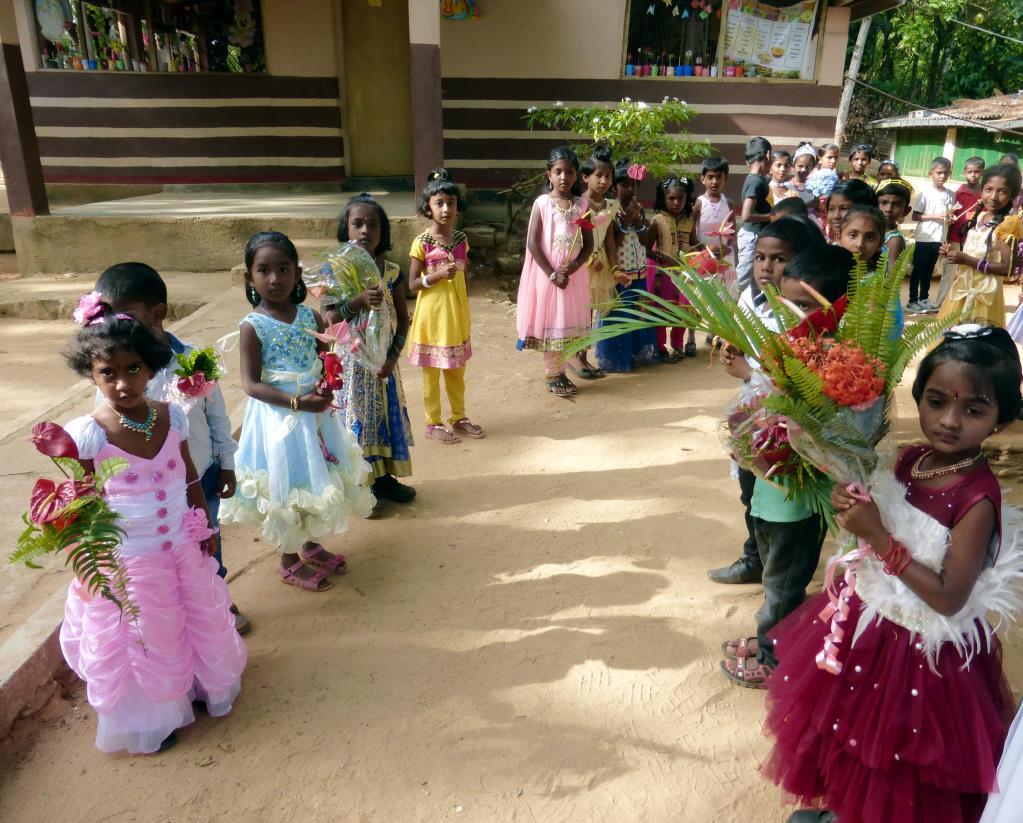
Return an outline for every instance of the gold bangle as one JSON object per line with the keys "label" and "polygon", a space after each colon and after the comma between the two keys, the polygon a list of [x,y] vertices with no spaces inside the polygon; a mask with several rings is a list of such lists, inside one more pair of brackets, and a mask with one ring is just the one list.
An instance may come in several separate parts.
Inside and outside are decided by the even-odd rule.
{"label": "gold bangle", "polygon": [[292,411],[298,411],[299,395],[295,393],[291,398],[290,404]]}

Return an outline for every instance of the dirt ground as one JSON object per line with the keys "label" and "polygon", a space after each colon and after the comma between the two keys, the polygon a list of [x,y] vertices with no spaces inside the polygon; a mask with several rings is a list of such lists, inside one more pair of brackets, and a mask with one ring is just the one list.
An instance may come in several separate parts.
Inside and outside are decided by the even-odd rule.
{"label": "dirt ground", "polygon": [[[782,821],[791,810],[756,771],[770,746],[761,731],[764,693],[731,687],[718,670],[721,640],[749,632],[761,596],[759,586],[719,586],[706,579],[706,569],[734,560],[743,537],[741,511],[716,434],[717,417],[735,385],[706,357],[586,384],[573,403],[545,393],[539,356],[514,351],[514,307],[495,298],[473,300],[475,353],[468,375],[469,414],[488,429],[488,438],[447,447],[421,438],[413,456],[418,499],[407,507],[390,506],[379,520],[354,522],[348,534],[328,546],[346,552],[352,571],[328,594],[305,593],[277,582],[274,554],[245,529],[225,528],[225,551],[234,599],[254,622],[242,695],[227,719],[200,718],[165,755],[108,757],[94,750],[95,717],[77,684],[21,731],[26,745],[0,772],[0,818],[7,823],[50,821],[616,821]],[[403,376],[417,435],[422,431],[419,373],[406,364]],[[1009,641],[1006,657],[1014,683],[1023,672],[1020,642]]]}

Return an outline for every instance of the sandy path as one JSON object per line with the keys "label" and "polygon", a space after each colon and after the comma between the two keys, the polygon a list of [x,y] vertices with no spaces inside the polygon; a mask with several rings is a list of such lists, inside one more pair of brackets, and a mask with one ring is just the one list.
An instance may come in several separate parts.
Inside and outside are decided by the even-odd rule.
{"label": "sandy path", "polygon": [[[750,629],[760,587],[719,587],[706,580],[705,569],[732,560],[742,537],[737,496],[714,432],[718,412],[733,389],[732,381],[701,359],[588,385],[575,403],[554,399],[541,387],[539,356],[514,353],[511,305],[477,300],[469,391],[469,413],[488,428],[489,438],[449,447],[423,440],[413,454],[419,500],[376,521],[356,522],[341,543],[353,572],[322,597],[285,588],[274,579],[274,557],[245,530],[227,529],[227,559],[238,575],[231,592],[255,623],[243,692],[230,718],[201,718],[169,753],[149,758],[106,757],[92,747],[95,721],[80,689],[52,709],[30,748],[0,779],[0,820],[21,821],[437,821],[782,821],[789,812],[755,769],[769,748],[760,730],[764,694],[728,686],[718,671],[720,641]],[[420,388],[417,370],[405,366],[406,387],[419,432]]]}

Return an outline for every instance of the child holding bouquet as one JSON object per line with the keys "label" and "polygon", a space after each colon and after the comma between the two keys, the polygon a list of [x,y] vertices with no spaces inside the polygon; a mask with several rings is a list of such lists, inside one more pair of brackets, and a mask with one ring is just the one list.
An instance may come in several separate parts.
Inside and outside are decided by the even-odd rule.
{"label": "child holding bouquet", "polygon": [[593,249],[593,223],[574,194],[579,166],[575,153],[566,146],[552,150],[547,164],[546,193],[537,198],[533,205],[527,232],[526,254],[518,291],[517,306],[518,350],[531,349],[543,352],[546,388],[555,396],[567,398],[577,394],[577,388],[565,374],[566,364],[560,357],[565,346],[586,333],[590,324],[589,290],[588,275],[585,265]]}
{"label": "child holding bouquet", "polygon": [[343,320],[353,320],[361,309],[386,304],[389,316],[394,318],[393,336],[383,366],[375,374],[367,368],[350,346],[344,347],[344,386],[336,395],[346,426],[359,440],[373,477],[372,492],[377,499],[387,499],[400,503],[410,502],[416,495],[415,489],[397,480],[412,474],[410,449],[413,439],[398,364],[409,329],[405,278],[397,264],[384,259],[382,255],[391,248],[390,221],[382,206],[366,192],[349,200],[341,215],[337,231],[337,239],[343,243],[353,241],[372,255],[379,270],[383,286],[373,286],[343,304],[335,298],[324,297],[321,303],[326,325],[331,326]]}
{"label": "child holding bouquet", "polygon": [[114,311],[90,294],[74,313],[82,327],[65,353],[72,370],[94,381],[103,400],[91,414],[69,422],[62,456],[76,459],[93,476],[109,458],[123,459],[127,466],[104,483],[103,494],[124,533],[116,552],[127,583],[123,613],[113,601],[91,592],[77,575],[70,585],[59,640],[67,663],[87,685],[88,699],[99,715],[95,746],[105,752],[151,753],[165,750],[176,742],[175,730],[194,721],[192,699],[203,701],[207,712],[217,717],[229,712],[239,690],[247,653],[229,609],[231,601],[212,554],[215,534],[189,451],[189,419],[179,407],[148,399],[147,392],[155,375],[170,362],[173,351],[130,314]]}
{"label": "child holding bouquet", "polygon": [[[464,208],[461,192],[445,169],[432,170],[422,195],[418,211],[430,220],[430,229],[414,239],[410,252],[410,290],[418,296],[410,332],[411,348],[408,361],[423,368],[423,391],[426,420],[426,436],[445,444],[458,443],[461,435],[479,439],[485,436],[483,429],[465,415],[465,367],[472,354],[470,338],[471,323],[467,291],[466,270],[469,246],[465,234],[455,228],[459,214]],[[440,385],[442,372],[451,413],[445,425],[442,415]]]}
{"label": "child holding bouquet", "polygon": [[795,797],[829,807],[842,823],[882,820],[893,823],[929,823],[936,820],[975,823],[980,817],[987,793],[994,789],[996,765],[1014,705],[1002,672],[1001,647],[993,629],[1020,606],[1011,581],[1019,574],[1018,515],[1003,507],[1000,487],[983,454],[983,440],[1013,422],[1021,405],[1021,367],[1015,345],[1003,329],[970,325],[953,328],[921,363],[912,390],[926,444],[903,448],[892,472],[874,472],[869,495],[855,486],[836,485],[832,498],[839,525],[860,539],[860,547],[844,578],[779,624],[773,636],[783,653],[769,685],[767,729],[776,739],[772,754],[764,768],[767,775]]}
{"label": "child holding bouquet", "polygon": [[[167,316],[168,300],[166,284],[155,270],[143,263],[128,262],[114,265],[102,273],[95,286],[101,300],[111,306],[113,312],[130,314],[143,323],[158,340],[169,346],[174,356],[168,364],[159,370],[147,386],[146,395],[154,400],[175,401],[185,409],[189,422],[188,444],[213,527],[219,528],[219,511],[221,500],[232,497],[236,490],[234,455],[237,449],[222,392],[217,383],[205,384],[193,398],[183,395],[177,387],[186,383],[196,384],[200,377],[179,374],[183,370],[177,359],[178,355],[194,361],[198,350],[164,329],[163,323]],[[219,565],[218,575],[225,579],[227,571],[222,558],[223,541],[219,530],[213,539],[216,547],[213,555]],[[245,634],[252,629],[249,619],[232,603],[231,608],[239,634]]]}
{"label": "child holding bouquet", "polygon": [[[779,661],[768,633],[803,602],[806,589],[817,567],[826,530],[822,517],[798,494],[791,494],[782,475],[773,481],[756,476],[750,503],[750,510],[762,571],[764,602],[756,615],[757,637],[744,637],[722,644],[725,659],[721,661],[721,669],[731,682],[742,687],[764,689]],[[807,235],[793,237],[789,242],[800,243],[804,250],[787,261],[772,261],[776,281],[783,293],[798,283],[809,282],[831,301],[837,300],[846,290],[853,257],[843,249],[827,246],[813,228],[797,223]],[[749,374],[729,357],[727,348],[722,358],[730,372],[748,379]],[[795,220],[791,218],[769,225],[764,231],[773,230]],[[763,259],[765,250],[758,239],[757,255]],[[760,271],[770,264],[762,259]],[[761,276],[762,286],[770,281]]]}
{"label": "child holding bouquet", "polygon": [[325,366],[336,372],[335,357],[312,334],[325,330],[318,314],[302,304],[307,290],[300,276],[297,252],[290,240],[279,232],[262,232],[251,237],[245,247],[245,293],[253,309],[240,323],[241,380],[248,399],[237,457],[238,493],[222,507],[222,520],[260,527],[262,538],[273,545],[281,556],[278,575],[283,583],[318,593],[332,587],[329,575],[347,572],[345,556],[327,551],[318,541],[345,532],[349,516],[368,517],[374,500],[365,484],[369,470],[357,441],[330,410],[336,383],[322,377]]}

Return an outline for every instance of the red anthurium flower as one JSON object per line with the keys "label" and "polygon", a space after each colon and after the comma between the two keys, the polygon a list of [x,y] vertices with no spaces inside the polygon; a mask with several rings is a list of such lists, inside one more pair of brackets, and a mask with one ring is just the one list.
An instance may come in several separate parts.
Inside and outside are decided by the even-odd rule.
{"label": "red anthurium flower", "polygon": [[51,480],[44,478],[39,478],[36,482],[31,493],[29,515],[31,521],[36,525],[41,525],[56,520],[67,505],[73,501],[77,495],[74,481],[68,480],[56,484]]}
{"label": "red anthurium flower", "polygon": [[631,164],[627,172],[628,177],[637,182],[644,180],[647,175],[647,166],[644,164]]}
{"label": "red anthurium flower", "polygon": [[595,224],[584,215],[572,221],[571,222],[582,230],[592,230],[595,228]]}
{"label": "red anthurium flower", "polygon": [[821,308],[807,316],[801,323],[789,330],[788,334],[792,339],[807,337],[811,335],[818,336],[834,334],[846,310],[848,298],[845,294],[838,299],[828,308]]}
{"label": "red anthurium flower", "polygon": [[324,377],[322,381],[323,387],[332,390],[340,390],[343,386],[343,373],[342,362],[340,358],[336,353],[328,352],[319,355],[324,365]]}
{"label": "red anthurium flower", "polygon": [[39,452],[49,457],[64,457],[78,459],[79,453],[76,445],[70,435],[58,424],[51,422],[42,422],[33,426],[31,440]]}

